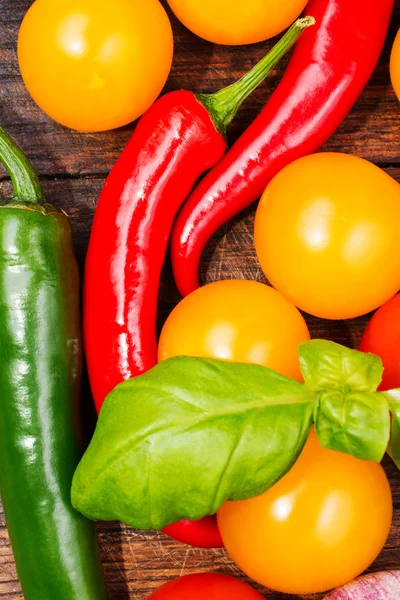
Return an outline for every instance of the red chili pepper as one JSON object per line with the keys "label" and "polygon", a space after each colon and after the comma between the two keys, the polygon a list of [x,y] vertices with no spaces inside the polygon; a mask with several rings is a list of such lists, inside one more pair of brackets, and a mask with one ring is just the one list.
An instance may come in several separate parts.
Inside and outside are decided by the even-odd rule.
{"label": "red chili pepper", "polygon": [[296,41],[304,29],[313,23],[313,19],[306,18],[298,21],[264,59],[243,78],[231,86],[211,95],[196,95],[187,91],[172,92],[159,99],[141,119],[132,137],[109,176],[100,197],[93,224],[86,265],[84,291],[84,342],[91,386],[98,412],[107,396],[120,382],[141,374],[157,363],[156,319],[160,275],[174,219],[179,209],[201,174],[219,161],[226,150],[225,131],[243,100],[251,93]]}
{"label": "red chili pepper", "polygon": [[191,195],[181,212],[174,227],[171,248],[174,277],[181,293],[184,297],[199,287],[198,272],[201,255],[208,240],[222,224],[259,198],[269,182],[281,169],[294,160],[318,150],[330,137],[345,117],[360,94],[374,70],[383,46],[395,0],[310,0],[306,11],[315,17],[318,26],[306,32],[297,45],[282,81],[261,113],[220,162],[205,177]]}

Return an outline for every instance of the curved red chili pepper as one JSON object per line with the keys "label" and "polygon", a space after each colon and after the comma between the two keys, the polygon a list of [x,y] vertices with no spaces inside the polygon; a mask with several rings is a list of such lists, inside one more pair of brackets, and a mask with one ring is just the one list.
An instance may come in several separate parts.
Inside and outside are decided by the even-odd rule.
{"label": "curved red chili pepper", "polygon": [[[157,364],[156,317],[160,275],[174,219],[179,209],[200,176],[220,160],[226,149],[225,130],[243,101],[266,76],[271,69],[296,41],[303,29],[314,22],[308,18],[298,21],[264,59],[248,74],[231,86],[214,94],[197,96],[187,91],[172,92],[159,99],[141,119],[132,137],[109,176],[100,197],[93,224],[86,264],[84,287],[84,339],[89,376],[97,410],[99,411],[107,395],[122,381],[140,375]],[[209,542],[214,545],[218,529],[214,518],[214,532]],[[198,529],[199,522],[192,527]]]}
{"label": "curved red chili pepper", "polygon": [[316,151],[327,141],[345,117],[360,94],[374,70],[383,46],[395,0],[310,0],[306,11],[315,17],[317,26],[307,31],[299,41],[283,78],[278,87],[261,113],[220,162],[206,176],[194,191],[183,208],[174,227],[171,248],[174,276],[181,294],[185,296],[199,287],[198,271],[201,255],[208,240],[221,225],[260,197],[270,180],[285,166],[296,159]]}
{"label": "curved red chili pepper", "polygon": [[106,397],[119,383],[151,369],[157,362],[156,322],[159,281],[171,229],[176,213],[198,177],[222,157],[227,143],[214,126],[207,111],[197,100],[194,94],[187,91],[178,91],[162,96],[139,121],[134,134],[110,174],[102,191],[96,211],[86,261],[84,285],[84,327],[85,347],[91,387],[98,412]]}

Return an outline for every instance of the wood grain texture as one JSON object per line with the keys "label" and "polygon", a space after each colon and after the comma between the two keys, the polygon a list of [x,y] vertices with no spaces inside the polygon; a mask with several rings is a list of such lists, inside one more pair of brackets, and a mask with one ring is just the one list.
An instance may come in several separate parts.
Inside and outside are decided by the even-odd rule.
{"label": "wood grain texture", "polygon": [[[17,32],[23,16],[31,2],[26,0],[0,0],[0,122],[23,147],[40,173],[49,201],[63,208],[70,216],[73,228],[75,249],[82,269],[96,202],[105,178],[133,130],[133,125],[111,132],[96,134],[82,134],[68,130],[54,123],[37,108],[29,97],[20,78],[16,57]],[[223,551],[194,550],[170,540],[160,533],[141,533],[115,523],[99,524],[99,537],[109,598],[117,600],[143,600],[164,581],[183,574],[209,570],[241,575]],[[400,181],[400,108],[389,83],[388,64],[391,45],[400,20],[400,3],[398,1],[385,49],[375,73],[355,107],[324,149],[353,153],[374,161]],[[196,38],[171,16],[176,40],[175,59],[167,90],[182,88],[206,92],[218,89],[242,74],[262,57],[272,42],[241,48],[227,48],[214,46]],[[245,278],[264,281],[253,247],[253,229],[254,209],[250,209],[227,225],[211,240],[205,252],[202,275],[204,282],[227,278]],[[392,530],[385,549],[370,570],[396,568],[400,566],[400,476],[388,458],[384,463],[392,484],[395,511]],[[336,323],[306,317],[313,336],[328,338],[356,348],[368,317]],[[3,515],[0,511],[0,598],[22,599]],[[247,102],[231,129],[230,138],[234,139],[256,115],[279,80],[284,67],[283,63]],[[167,261],[160,292],[160,325],[179,299]],[[290,600],[291,597],[262,590],[268,600]],[[2,195],[7,195],[10,186],[2,170],[0,175],[4,183]],[[83,401],[90,404],[90,396],[86,391]]]}

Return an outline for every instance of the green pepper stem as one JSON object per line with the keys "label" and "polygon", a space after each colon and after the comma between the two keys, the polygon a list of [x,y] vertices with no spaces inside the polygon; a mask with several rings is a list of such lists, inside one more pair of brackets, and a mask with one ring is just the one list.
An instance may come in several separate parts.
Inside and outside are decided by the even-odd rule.
{"label": "green pepper stem", "polygon": [[315,17],[307,16],[296,21],[268,54],[243,77],[233,84],[213,94],[197,94],[198,101],[205,106],[216,128],[225,137],[227,128],[234,118],[240,106],[243,102],[258,86],[278,63],[285,54],[290,50],[306,28],[315,24]]}
{"label": "green pepper stem", "polygon": [[35,171],[25,155],[19,147],[7,133],[0,126],[0,160],[6,168],[13,184],[14,192],[13,199],[26,202],[39,203],[44,203],[45,199],[43,191],[37,175]]}

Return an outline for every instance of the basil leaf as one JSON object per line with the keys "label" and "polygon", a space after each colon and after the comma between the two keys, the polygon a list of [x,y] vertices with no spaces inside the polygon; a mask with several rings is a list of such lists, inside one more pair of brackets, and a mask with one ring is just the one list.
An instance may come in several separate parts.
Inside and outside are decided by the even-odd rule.
{"label": "basil leaf", "polygon": [[349,454],[360,459],[380,462],[386,451],[390,436],[390,411],[386,400],[380,393],[360,392],[353,392],[345,393],[335,390],[331,391],[322,391],[318,393],[315,415],[315,426],[319,441],[324,447]]}
{"label": "basil leaf", "polygon": [[103,407],[94,437],[75,474],[72,490],[72,500],[75,507],[89,518],[103,520],[119,520],[139,529],[160,529],[182,519],[195,520],[216,512],[225,500],[241,500],[256,496],[266,491],[292,467],[307,440],[312,420],[315,395],[303,385],[260,366],[237,364],[208,359],[178,357],[162,363],[146,374],[121,384],[108,397]]}
{"label": "basil leaf", "polygon": [[392,415],[391,434],[391,438],[389,450],[390,455],[398,468],[400,469],[400,388],[379,394],[386,398]]}
{"label": "basil leaf", "polygon": [[300,367],[306,384],[310,388],[317,391],[327,389],[347,392],[351,391],[370,392],[375,392],[382,380],[383,368],[381,359],[377,356],[349,349],[333,342],[322,340],[314,340],[301,344],[299,350]]}

